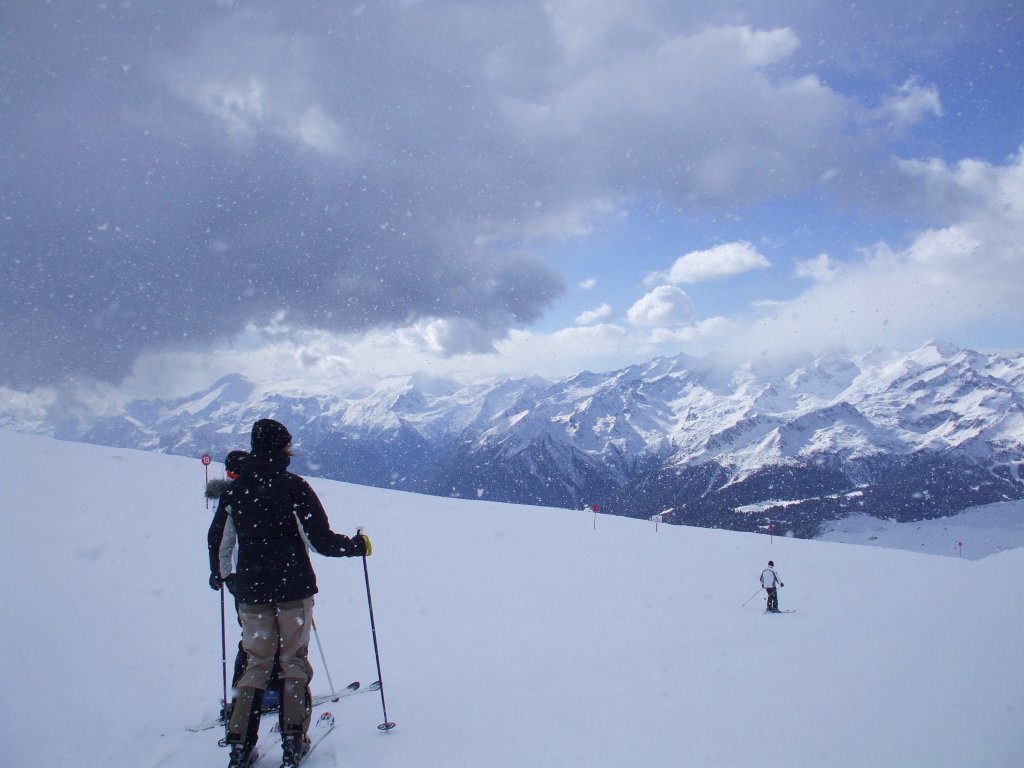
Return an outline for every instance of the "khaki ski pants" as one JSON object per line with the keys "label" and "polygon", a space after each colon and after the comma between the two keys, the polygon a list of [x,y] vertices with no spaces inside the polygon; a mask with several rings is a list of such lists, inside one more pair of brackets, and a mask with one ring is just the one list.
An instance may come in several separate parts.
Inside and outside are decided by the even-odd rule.
{"label": "khaki ski pants", "polygon": [[250,605],[238,604],[238,613],[242,628],[242,646],[248,657],[247,669],[238,681],[235,700],[229,725],[229,742],[234,735],[241,741],[254,738],[255,734],[250,732],[259,725],[258,703],[270,680],[275,656],[279,656],[280,676],[282,680],[281,726],[284,733],[295,732],[304,733],[308,730],[311,713],[311,702],[307,701],[307,689],[312,676],[312,668],[307,659],[312,621],[312,609],[315,601],[311,598],[276,604]]}

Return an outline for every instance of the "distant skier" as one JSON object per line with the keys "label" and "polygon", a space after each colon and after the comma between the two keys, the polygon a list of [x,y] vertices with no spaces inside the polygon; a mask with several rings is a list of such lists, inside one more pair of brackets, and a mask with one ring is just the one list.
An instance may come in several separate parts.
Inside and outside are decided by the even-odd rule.
{"label": "distant skier", "polygon": [[773,560],[768,560],[768,567],[763,570],[760,577],[761,586],[767,591],[767,612],[780,612],[778,605],[777,587],[784,586],[775,570]]}
{"label": "distant skier", "polygon": [[322,555],[336,557],[371,555],[370,539],[360,533],[351,538],[334,532],[315,492],[305,480],[287,470],[291,459],[291,435],[283,424],[268,418],[254,422],[251,434],[251,453],[241,466],[240,476],[226,487],[219,498],[226,514],[214,516],[208,536],[211,588],[221,588],[221,547],[230,521],[238,540],[238,560],[232,583],[243,631],[243,648],[247,656],[247,666],[236,686],[226,740],[231,747],[229,768],[251,765],[258,733],[262,698],[272,673],[275,653],[279,654],[280,674],[284,680],[281,707],[283,766],[296,765],[308,749],[307,731],[312,708],[307,693],[312,671],[307,659],[312,620],[313,596],[318,589],[306,542]]}

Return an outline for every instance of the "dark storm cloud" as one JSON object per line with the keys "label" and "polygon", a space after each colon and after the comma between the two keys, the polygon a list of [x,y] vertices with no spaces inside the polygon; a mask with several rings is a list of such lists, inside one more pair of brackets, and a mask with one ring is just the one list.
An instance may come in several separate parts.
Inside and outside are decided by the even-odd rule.
{"label": "dark storm cloud", "polygon": [[350,331],[407,323],[424,318],[450,318],[477,332],[452,334],[451,354],[536,320],[563,289],[561,276],[529,252],[534,238],[584,231],[592,215],[629,196],[660,195],[681,206],[715,200],[750,199],[802,187],[858,155],[847,125],[851,102],[816,81],[786,72],[800,43],[792,30],[709,25],[750,20],[737,3],[675,10],[676,3],[356,3],[180,2],[2,3],[0,237],[5,275],[0,285],[1,381],[23,387],[80,373],[117,380],[143,349],[202,344],[236,333],[249,322]]}
{"label": "dark storm cloud", "polygon": [[512,325],[532,322],[562,290],[561,276],[525,251],[503,243],[480,244],[490,222],[524,215],[530,205],[486,173],[504,139],[478,127],[483,110],[470,67],[419,40],[415,23],[342,4],[278,14],[279,4],[175,3],[173,14],[152,4],[65,5],[5,11],[4,117],[3,248],[6,273],[2,293],[3,380],[25,386],[80,372],[111,379],[124,374],[137,354],[145,348],[205,342],[281,315],[286,325],[355,330],[431,317],[461,317],[495,338]]}

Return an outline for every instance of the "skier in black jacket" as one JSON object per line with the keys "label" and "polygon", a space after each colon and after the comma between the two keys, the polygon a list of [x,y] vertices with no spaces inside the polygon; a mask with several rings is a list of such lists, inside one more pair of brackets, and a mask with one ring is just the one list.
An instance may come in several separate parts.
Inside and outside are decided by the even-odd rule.
{"label": "skier in black jacket", "polygon": [[237,565],[231,584],[238,606],[248,664],[235,689],[227,738],[231,748],[230,767],[247,765],[253,755],[259,724],[261,703],[277,653],[283,685],[281,708],[283,765],[295,765],[308,747],[306,734],[311,712],[306,690],[312,674],[307,658],[312,619],[313,596],[319,590],[306,546],[325,556],[338,557],[369,555],[373,551],[369,539],[360,533],[351,538],[332,531],[326,514],[316,494],[306,481],[289,471],[291,436],[284,424],[264,418],[252,426],[250,454],[242,466],[240,476],[225,488],[219,499],[218,511],[208,531],[211,588],[221,589],[220,551],[223,539],[233,529],[238,545]]}
{"label": "skier in black jacket", "polygon": [[[218,504],[211,530],[220,531],[219,564],[219,574],[220,580],[233,595],[235,550],[236,538],[233,526],[228,522],[226,509]],[[248,451],[234,449],[225,456],[224,466],[227,479],[212,479],[207,484],[205,494],[208,499],[218,501],[229,483],[240,476],[242,464],[248,457]],[[241,640],[239,640],[232,678],[232,687],[236,686],[246,668],[246,657]],[[219,588],[214,578],[210,584],[215,588]],[[262,703],[267,704],[267,696]],[[237,615],[237,598],[235,603]]]}

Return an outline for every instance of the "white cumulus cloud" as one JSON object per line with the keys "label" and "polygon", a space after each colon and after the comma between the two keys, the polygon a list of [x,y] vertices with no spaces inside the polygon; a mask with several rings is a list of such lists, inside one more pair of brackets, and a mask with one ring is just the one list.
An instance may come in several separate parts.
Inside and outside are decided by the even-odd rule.
{"label": "white cumulus cloud", "polygon": [[658,272],[648,276],[648,283],[664,281],[674,285],[701,282],[727,278],[757,269],[765,269],[771,266],[770,262],[751,244],[745,240],[719,245],[709,249],[690,252],[678,258],[667,272]]}
{"label": "white cumulus cloud", "polygon": [[605,303],[591,310],[584,311],[577,316],[575,320],[576,324],[581,325],[589,325],[609,318],[613,313],[612,307]]}
{"label": "white cumulus cloud", "polygon": [[628,311],[628,319],[635,326],[666,326],[683,325],[691,322],[696,314],[692,302],[683,290],[675,286],[662,285],[656,287],[636,302]]}

